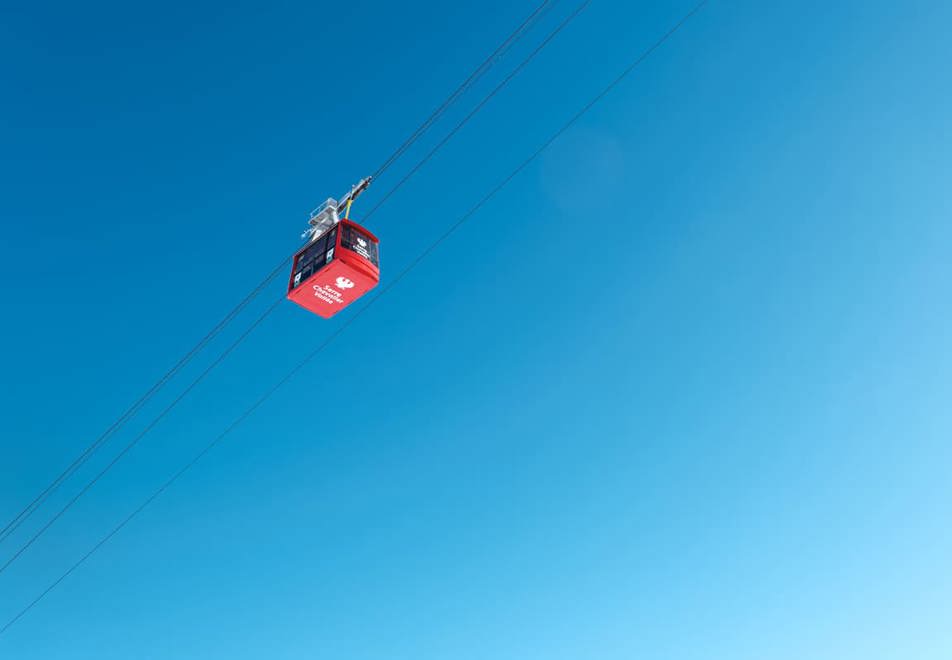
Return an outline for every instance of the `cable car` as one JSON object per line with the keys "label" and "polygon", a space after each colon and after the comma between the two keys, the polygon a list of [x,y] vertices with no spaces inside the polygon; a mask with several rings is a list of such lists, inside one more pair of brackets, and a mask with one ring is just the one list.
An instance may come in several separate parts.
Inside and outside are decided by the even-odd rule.
{"label": "cable car", "polygon": [[[348,218],[353,200],[369,185],[370,177],[355,185],[340,201],[330,198],[310,214],[309,227],[304,236],[309,242],[294,255],[287,295],[289,300],[324,318],[330,318],[375,287],[379,281],[379,240],[370,231]],[[339,218],[338,208],[345,206],[344,218]]]}

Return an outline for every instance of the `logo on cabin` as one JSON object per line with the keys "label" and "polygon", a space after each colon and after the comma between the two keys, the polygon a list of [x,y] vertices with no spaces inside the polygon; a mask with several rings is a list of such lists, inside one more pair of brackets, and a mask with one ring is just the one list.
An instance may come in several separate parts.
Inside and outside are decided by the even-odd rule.
{"label": "logo on cabin", "polygon": [[353,288],[356,284],[351,280],[344,277],[336,277],[336,285],[338,288],[343,290]]}

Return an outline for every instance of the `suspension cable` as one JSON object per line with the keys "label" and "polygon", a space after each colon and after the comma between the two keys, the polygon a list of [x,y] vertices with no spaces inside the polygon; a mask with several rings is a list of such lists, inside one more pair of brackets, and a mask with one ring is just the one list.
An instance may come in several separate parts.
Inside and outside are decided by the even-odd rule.
{"label": "suspension cable", "polygon": [[494,97],[534,59],[549,43],[553,39],[589,5],[591,0],[585,0],[544,39],[538,46],[467,114],[463,119],[412,168],[364,215],[364,219],[370,218],[379,208],[413,176],[461,129]]}
{"label": "suspension cable", "polygon": [[147,404],[162,388],[170,380],[190,363],[192,359],[208,345],[240,312],[244,310],[277,275],[283,271],[290,259],[285,258],[240,302],[224,317],[168,371],[109,427],[74,459],[71,464],[47,486],[0,531],[0,544],[18,529],[28,517],[48,499],[59,486],[73,474],[104,444]]}
{"label": "suspension cable", "polygon": [[67,511],[84,495],[146,435],[166,416],[201,382],[239,346],[274,310],[284,299],[283,295],[269,307],[200,374],[169,404],[130,442],[70,500],[54,515],[0,567],[0,575],[15,561]]}
{"label": "suspension cable", "polygon": [[472,73],[400,146],[381,164],[373,174],[371,178],[376,179],[384,172],[431,127],[453,103],[457,100],[493,66],[541,17],[553,0],[544,0],[516,29]]}

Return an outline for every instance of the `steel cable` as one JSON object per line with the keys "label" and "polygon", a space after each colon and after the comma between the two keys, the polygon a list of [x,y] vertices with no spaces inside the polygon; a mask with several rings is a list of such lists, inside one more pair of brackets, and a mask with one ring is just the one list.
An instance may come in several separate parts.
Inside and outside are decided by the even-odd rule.
{"label": "steel cable", "polygon": [[491,53],[469,77],[404,141],[377,169],[372,175],[374,179],[378,178],[438,120],[442,114],[474,84],[527,32],[531,29],[551,3],[552,0],[544,0],[507,38],[496,50]]}

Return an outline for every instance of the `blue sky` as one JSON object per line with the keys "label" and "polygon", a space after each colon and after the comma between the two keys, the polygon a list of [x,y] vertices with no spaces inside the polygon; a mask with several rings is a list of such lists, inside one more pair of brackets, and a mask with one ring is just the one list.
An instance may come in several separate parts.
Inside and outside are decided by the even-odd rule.
{"label": "blue sky", "polygon": [[[203,461],[0,639],[0,656],[14,658],[804,658],[947,658],[952,652],[949,413],[950,182],[949,5],[938,2],[713,2]],[[493,1],[446,8],[440,3],[92,4],[23,3],[6,10],[0,33],[4,90],[0,113],[3,314],[0,507],[4,524],[297,244],[308,210],[374,169],[534,6]],[[367,224],[379,237],[385,284],[689,8],[689,2],[595,2]],[[5,622],[355,310],[326,322],[287,303],[0,580],[0,616]],[[574,5],[559,1],[540,25],[354,208],[356,219]],[[283,290],[278,282],[175,384],[179,389]],[[168,389],[78,476],[88,478],[176,394]],[[77,478],[41,511],[49,516],[80,487]]]}

